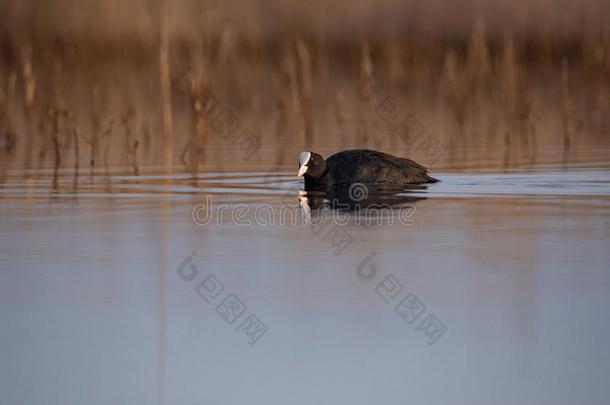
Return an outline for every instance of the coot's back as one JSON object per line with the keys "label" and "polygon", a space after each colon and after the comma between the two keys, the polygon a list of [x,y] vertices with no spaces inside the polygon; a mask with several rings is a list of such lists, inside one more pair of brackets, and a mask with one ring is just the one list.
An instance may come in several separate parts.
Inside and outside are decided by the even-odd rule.
{"label": "coot's back", "polygon": [[417,184],[438,182],[438,180],[428,175],[426,168],[411,160],[394,156],[381,152],[364,149],[356,149],[339,152],[329,157],[326,161],[328,168],[328,184],[351,184],[355,183],[374,184]]}

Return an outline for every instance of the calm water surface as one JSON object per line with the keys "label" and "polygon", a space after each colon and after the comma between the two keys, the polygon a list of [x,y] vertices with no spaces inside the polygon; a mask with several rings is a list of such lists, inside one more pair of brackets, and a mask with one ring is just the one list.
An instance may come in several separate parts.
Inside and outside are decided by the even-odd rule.
{"label": "calm water surface", "polygon": [[[290,223],[258,218],[255,210],[263,205],[275,215],[283,206],[303,214],[302,184],[290,171],[264,172],[186,174],[142,167],[142,175],[81,176],[75,184],[69,171],[59,177],[54,191],[52,172],[9,171],[0,191],[0,391],[5,404],[137,404],[225,404],[229,403],[284,404],[458,403],[471,404],[607,404],[610,397],[610,248],[610,172],[607,168],[539,166],[527,172],[434,173],[442,182],[404,195],[418,199],[408,221],[400,222],[396,209],[388,222],[366,224],[353,216],[340,225],[327,221]],[[193,221],[193,207],[211,200],[206,209],[220,219],[204,226]],[[232,220],[232,210],[239,205],[245,225]]]}

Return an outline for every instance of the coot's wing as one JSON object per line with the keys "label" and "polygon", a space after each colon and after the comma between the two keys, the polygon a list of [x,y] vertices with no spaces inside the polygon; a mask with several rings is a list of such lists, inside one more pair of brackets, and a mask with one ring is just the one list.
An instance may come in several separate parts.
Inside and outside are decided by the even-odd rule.
{"label": "coot's wing", "polygon": [[347,150],[335,154],[329,157],[326,161],[332,184],[374,183],[378,182],[379,179],[386,177],[386,172],[389,170],[380,158],[379,154],[366,150]]}
{"label": "coot's wing", "polygon": [[391,184],[413,184],[433,182],[436,180],[429,176],[426,168],[409,159],[401,158],[380,152],[362,149],[360,150],[349,150],[337,153],[328,158],[326,162],[334,184],[372,183]]}
{"label": "coot's wing", "polygon": [[427,168],[409,159],[403,158],[397,158],[401,162],[398,164],[401,174],[405,178],[407,183],[415,184],[432,183],[439,181],[428,174]]}

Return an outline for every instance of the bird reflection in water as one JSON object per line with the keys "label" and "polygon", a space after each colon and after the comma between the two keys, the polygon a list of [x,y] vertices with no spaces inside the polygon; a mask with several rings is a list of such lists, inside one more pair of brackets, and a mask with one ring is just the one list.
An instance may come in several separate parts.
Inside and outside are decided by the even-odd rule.
{"label": "bird reflection in water", "polygon": [[[298,196],[300,209],[307,218],[316,218],[326,213],[348,215],[373,219],[384,219],[380,217],[392,216],[400,212],[400,216],[405,216],[405,210],[415,211],[414,203],[427,198],[418,196],[428,188],[427,184],[411,185],[400,187],[390,187],[385,185],[353,184],[351,185],[338,185],[328,189],[324,188],[316,189],[309,188],[305,191],[300,191]],[[375,221],[365,221],[370,223]]]}

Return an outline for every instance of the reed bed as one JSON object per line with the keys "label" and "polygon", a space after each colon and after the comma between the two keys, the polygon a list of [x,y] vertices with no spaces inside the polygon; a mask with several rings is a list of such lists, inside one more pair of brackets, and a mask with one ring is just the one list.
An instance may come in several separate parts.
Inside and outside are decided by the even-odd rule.
{"label": "reed bed", "polygon": [[[34,15],[29,33],[7,21],[0,33],[0,168],[72,168],[77,179],[81,161],[88,162],[91,176],[118,166],[137,176],[143,166],[179,163],[195,176],[203,167],[263,167],[291,165],[294,151],[306,148],[325,152],[341,148],[371,147],[409,156],[440,168],[467,169],[475,167],[510,168],[547,161],[569,162],[579,157],[579,147],[610,141],[610,32],[605,24],[608,8],[603,2],[588,2],[579,21],[538,20],[548,9],[520,12],[531,24],[498,23],[497,14],[483,8],[440,26],[449,18],[446,11],[439,17],[389,1],[383,2],[381,9],[405,12],[403,21],[391,13],[381,15],[372,3],[358,2],[342,22],[309,4],[304,12],[295,1],[270,1],[234,11],[212,2],[133,2],[120,6],[110,1],[98,21],[86,27],[87,12],[79,25],[77,12],[64,30],[53,27],[53,17]],[[401,140],[379,112],[380,104],[390,97],[398,102],[401,113],[413,116],[445,149],[440,159],[428,162],[422,151]],[[261,140],[260,149],[244,158],[234,140],[244,131]],[[239,124],[233,135],[219,134],[219,118],[224,112]],[[281,15],[281,26],[260,15],[265,4]],[[23,16],[23,9],[5,3],[5,18]],[[126,19],[121,7],[128,7],[132,19]],[[23,3],[34,8],[39,2],[32,0]],[[65,4],[80,10],[76,3],[64,0]]]}

